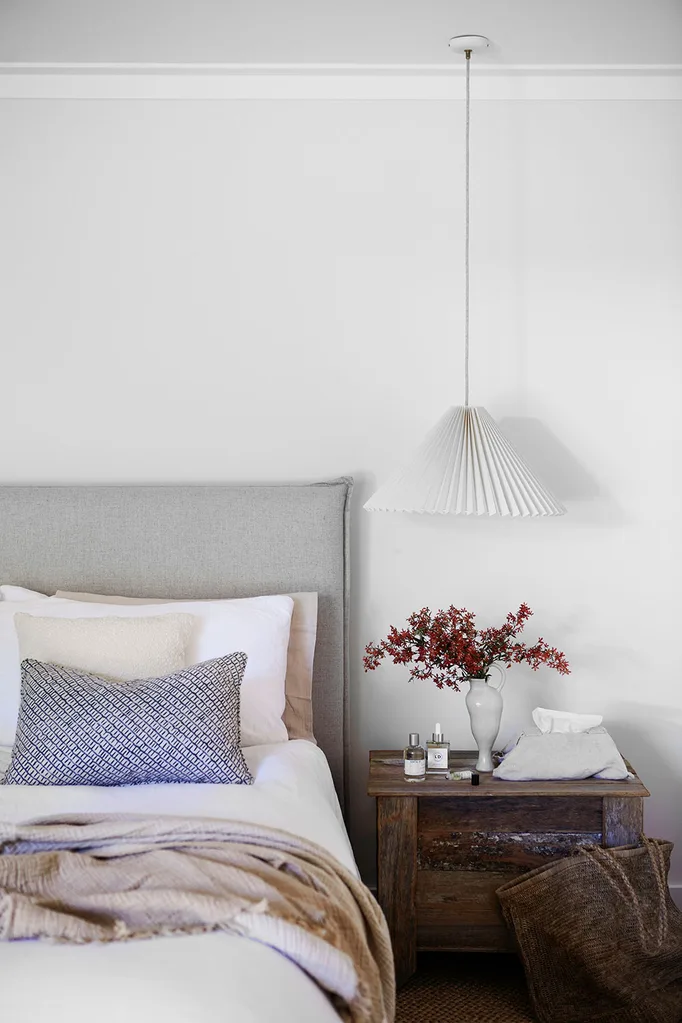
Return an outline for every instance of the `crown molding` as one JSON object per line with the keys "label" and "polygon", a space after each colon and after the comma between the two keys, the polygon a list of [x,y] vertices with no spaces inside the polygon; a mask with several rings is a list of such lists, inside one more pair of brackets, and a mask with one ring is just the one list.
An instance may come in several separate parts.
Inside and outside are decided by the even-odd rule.
{"label": "crown molding", "polygon": [[[232,64],[86,63],[59,64],[29,63],[0,63],[0,99],[29,99],[282,100],[435,100],[464,98],[464,76],[461,64],[426,65],[404,64]],[[475,100],[661,100],[682,98],[682,65],[496,65],[477,63],[472,77]]]}
{"label": "crown molding", "polygon": [[[387,63],[201,63],[117,62],[0,62],[0,73],[54,73],[185,74],[273,74],[318,75],[322,73],[373,74],[437,74],[464,75],[464,62],[454,60],[443,64]],[[623,74],[682,74],[682,64],[493,64],[480,56],[473,65],[476,75],[519,74]]]}

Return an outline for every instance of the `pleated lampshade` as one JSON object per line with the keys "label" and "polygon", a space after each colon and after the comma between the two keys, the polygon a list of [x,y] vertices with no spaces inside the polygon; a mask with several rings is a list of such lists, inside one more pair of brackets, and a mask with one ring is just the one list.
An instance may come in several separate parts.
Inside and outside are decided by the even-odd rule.
{"label": "pleated lampshade", "polygon": [[539,481],[505,437],[484,407],[469,405],[469,316],[470,298],[469,275],[470,225],[470,60],[473,50],[486,48],[490,42],[483,36],[456,36],[450,42],[451,48],[464,54],[466,59],[465,148],[465,215],[464,392],[465,404],[448,409],[407,462],[392,475],[363,506],[368,510],[441,514],[528,517],[563,515],[566,510]]}
{"label": "pleated lampshade", "polygon": [[539,481],[516,452],[484,407],[458,406],[449,409],[436,424],[410,459],[391,476],[363,506],[368,510],[445,514],[526,517],[562,515],[566,510]]}

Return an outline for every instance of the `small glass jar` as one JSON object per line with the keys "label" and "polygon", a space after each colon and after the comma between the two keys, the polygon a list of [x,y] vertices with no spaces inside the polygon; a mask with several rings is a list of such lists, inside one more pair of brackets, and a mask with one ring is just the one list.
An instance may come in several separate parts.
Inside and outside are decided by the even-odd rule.
{"label": "small glass jar", "polygon": [[427,753],[427,760],[426,769],[428,774],[444,777],[449,777],[449,755],[450,745],[442,733],[440,723],[436,723],[435,730],[431,739],[427,741],[426,745]]}
{"label": "small glass jar", "polygon": [[413,782],[424,781],[426,774],[426,757],[425,752],[419,741],[419,733],[410,733],[408,746],[404,750],[404,781]]}

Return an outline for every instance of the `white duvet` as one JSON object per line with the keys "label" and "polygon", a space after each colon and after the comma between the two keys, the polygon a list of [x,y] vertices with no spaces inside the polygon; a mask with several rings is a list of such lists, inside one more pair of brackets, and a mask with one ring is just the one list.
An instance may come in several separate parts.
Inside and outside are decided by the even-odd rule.
{"label": "white duvet", "polygon": [[[0,1020],[15,1023],[179,1023],[338,1023],[338,1018],[321,992],[295,965],[275,951],[246,939],[222,934],[212,934],[103,945],[73,946],[28,942],[0,943]],[[252,786],[174,785],[133,786],[117,788],[0,786],[0,819],[14,822],[67,813],[92,812],[167,814],[235,819],[282,828],[322,845],[351,871],[357,871],[325,756],[314,744],[298,740],[275,745],[246,748],[244,753],[255,780]],[[8,751],[0,749],[0,773],[6,765]]]}

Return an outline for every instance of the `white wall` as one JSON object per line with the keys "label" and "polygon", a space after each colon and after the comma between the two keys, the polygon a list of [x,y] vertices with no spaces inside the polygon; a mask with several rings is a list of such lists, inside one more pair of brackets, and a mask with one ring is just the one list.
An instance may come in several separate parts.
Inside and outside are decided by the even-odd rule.
{"label": "white wall", "polygon": [[[543,521],[467,521],[369,515],[360,508],[376,482],[461,392],[461,104],[436,100],[249,102],[3,100],[0,104],[0,250],[3,442],[0,446],[1,482],[299,481],[353,472],[358,481],[353,520],[353,833],[365,875],[371,877],[373,810],[363,791],[368,748],[401,745],[410,729],[428,733],[437,717],[455,744],[471,745],[463,696],[407,683],[407,671],[391,667],[363,675],[362,647],[419,606],[466,605],[491,624],[525,599],[537,611],[532,630],[565,650],[574,669],[567,680],[514,667],[505,690],[504,739],[536,704],[600,712],[653,793],[647,808],[648,831],[682,843],[681,548],[680,442],[682,206],[679,188],[682,133],[679,102],[640,100],[638,78],[627,101],[483,101],[474,115],[472,395],[510,429],[570,509],[566,518]],[[682,883],[679,849],[672,880]]]}

